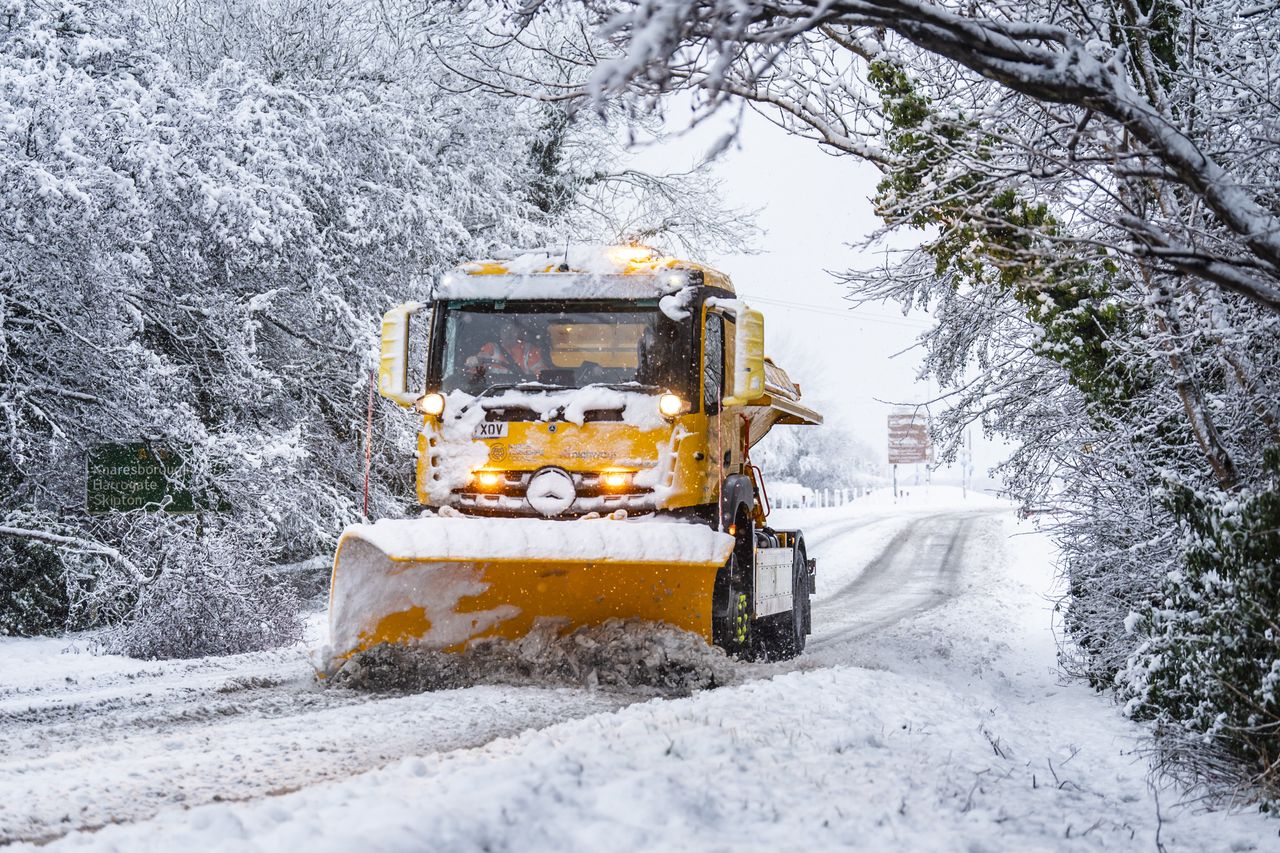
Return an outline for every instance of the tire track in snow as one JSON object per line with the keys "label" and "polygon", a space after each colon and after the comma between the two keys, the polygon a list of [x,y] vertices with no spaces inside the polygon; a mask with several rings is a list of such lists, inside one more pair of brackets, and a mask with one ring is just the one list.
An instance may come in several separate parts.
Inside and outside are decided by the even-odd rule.
{"label": "tire track in snow", "polygon": [[[0,846],[18,840],[46,841],[75,830],[146,819],[166,809],[265,796],[378,768],[401,758],[477,747],[502,737],[616,709],[646,697],[557,688],[483,687],[406,696],[374,695],[313,685],[306,661],[300,656],[289,666],[248,654],[239,662],[222,659],[216,675],[178,663],[149,666],[145,677],[86,679],[86,683],[55,683],[0,701]],[[282,670],[290,673],[287,682],[275,681]]]}
{"label": "tire track in snow", "polygon": [[948,513],[919,517],[898,532],[864,570],[838,589],[815,600],[813,607],[815,633],[809,640],[807,651],[827,650],[839,644],[888,627],[908,617],[923,613],[943,603],[956,593],[964,552],[979,524],[990,513]]}
{"label": "tire track in snow", "polygon": [[851,532],[888,521],[889,517],[879,516],[872,516],[849,519],[839,519],[830,521],[808,528],[801,526],[801,531],[804,535],[804,541],[811,557],[816,549],[823,547],[829,542],[841,538]]}

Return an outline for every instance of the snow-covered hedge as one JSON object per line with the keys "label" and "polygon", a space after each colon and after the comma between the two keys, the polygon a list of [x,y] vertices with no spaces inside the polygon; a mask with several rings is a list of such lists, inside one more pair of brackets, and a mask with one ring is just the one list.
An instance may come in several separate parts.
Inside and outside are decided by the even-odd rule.
{"label": "snow-covered hedge", "polygon": [[[1168,500],[1181,532],[1182,563],[1168,573],[1153,605],[1131,614],[1125,624],[1145,639],[1118,678],[1130,714],[1158,721],[1166,740],[1166,768],[1198,781],[1260,786],[1268,799],[1280,802],[1280,446],[1273,446],[1266,453],[1267,480],[1239,493],[1196,492],[1182,485],[1171,488]],[[1224,762],[1205,760],[1217,752],[1235,759]]]}

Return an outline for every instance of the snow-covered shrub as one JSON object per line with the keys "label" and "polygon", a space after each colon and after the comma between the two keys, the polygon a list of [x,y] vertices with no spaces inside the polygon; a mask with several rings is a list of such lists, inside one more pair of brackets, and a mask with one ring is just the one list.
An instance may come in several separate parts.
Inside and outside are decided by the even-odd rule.
{"label": "snow-covered shrub", "polygon": [[[1228,777],[1274,790],[1280,733],[1270,692],[1276,655],[1277,571],[1274,449],[1264,463],[1264,449],[1279,438],[1280,317],[1258,304],[1113,249],[1121,236],[1083,223],[1100,223],[1110,211],[1089,214],[1065,186],[1031,185],[1007,179],[1020,155],[1001,146],[1006,134],[963,113],[943,112],[930,97],[941,90],[871,64],[889,121],[888,148],[897,157],[876,198],[887,221],[938,230],[894,271],[851,276],[863,296],[883,295],[930,308],[940,324],[924,335],[927,371],[956,390],[937,423],[951,444],[974,419],[1021,444],[1002,469],[1011,490],[1025,501],[1054,507],[1049,525],[1059,541],[1067,587],[1063,663],[1100,689],[1120,684],[1135,696],[1131,709],[1160,720],[1160,755],[1187,775],[1219,782]],[[1144,635],[1133,632],[1135,612],[1145,614],[1151,639],[1135,653]],[[1198,739],[1204,748],[1187,752],[1184,735]],[[1143,199],[1146,187],[1125,187],[1131,198]],[[1164,499],[1162,481],[1183,483]]]}
{"label": "snow-covered shrub", "polygon": [[262,544],[220,531],[198,531],[191,525],[176,527],[161,545],[165,551],[152,577],[139,585],[123,580],[124,590],[136,597],[127,620],[116,623],[105,635],[102,643],[107,651],[147,659],[182,658],[258,651],[301,639],[301,624],[294,589],[271,572]]}
{"label": "snow-covered shrub", "polygon": [[[185,563],[169,554],[199,523],[153,512],[90,516],[85,510],[85,454],[94,444],[146,440],[181,450],[192,483],[216,481],[230,507],[206,527],[204,545],[212,553],[230,554],[246,537],[269,536],[273,548],[244,554],[227,596],[207,596],[203,639],[174,634],[165,653],[230,651],[290,639],[297,631],[278,620],[264,620],[255,640],[237,637],[232,621],[274,597],[264,554],[312,553],[327,540],[319,524],[352,512],[349,494],[308,482],[325,474],[306,445],[329,446],[342,419],[326,421],[308,411],[308,394],[342,395],[342,385],[296,365],[315,365],[313,329],[323,324],[336,351],[349,354],[365,332],[353,318],[345,329],[333,321],[334,299],[310,288],[324,259],[314,215],[298,188],[312,187],[333,164],[316,157],[320,111],[305,99],[231,65],[197,84],[179,77],[149,42],[145,22],[125,5],[81,1],[19,4],[0,19],[0,244],[0,492],[0,576],[21,588],[5,598],[24,612],[4,621],[3,630],[29,632],[90,625],[145,624],[156,610],[158,592],[192,586],[192,573],[222,571],[216,558]],[[264,316],[261,294],[270,285],[281,304],[291,297],[297,309]],[[279,340],[300,335],[303,345],[282,351]],[[116,647],[144,649],[147,645],[128,639]]]}
{"label": "snow-covered shrub", "polygon": [[[1131,715],[1159,720],[1167,768],[1193,779],[1258,786],[1266,800],[1280,802],[1280,445],[1266,451],[1266,480],[1242,492],[1196,491],[1181,485],[1170,486],[1168,500],[1182,536],[1180,564],[1168,573],[1155,605],[1133,613],[1125,623],[1145,639],[1118,678]],[[1225,768],[1211,756],[1223,752],[1237,760]]]}
{"label": "snow-covered shrub", "polygon": [[[1062,570],[1067,580],[1064,625],[1068,632],[1058,658],[1068,673],[1083,678],[1099,690],[1113,686],[1115,673],[1124,666],[1133,650],[1133,637],[1126,629],[1125,620],[1134,608],[1143,607],[1154,598],[1170,549],[1171,529],[1155,530],[1139,513],[1117,513],[1114,506],[1104,505],[1090,509],[1082,509],[1064,519],[1059,530]],[[1161,512],[1159,518],[1167,523],[1172,521]]]}
{"label": "snow-covered shrub", "polygon": [[[1123,667],[1135,647],[1135,638],[1125,627],[1126,616],[1154,601],[1161,582],[1177,550],[1177,531],[1171,514],[1158,499],[1158,480],[1151,473],[1139,479],[1132,474],[1150,469],[1162,457],[1167,463],[1176,458],[1165,449],[1136,439],[1127,422],[1137,422],[1159,409],[1148,400],[1128,401],[1133,408],[1097,422],[1105,429],[1090,429],[1074,448],[1065,440],[1060,447],[1043,447],[1017,453],[1008,471],[1019,473],[1011,480],[1025,494],[1035,494],[1036,469],[1021,466],[1044,465],[1046,459],[1063,458],[1080,467],[1089,466],[1093,476],[1070,478],[1057,493],[1033,498],[1056,509],[1054,516],[1039,522],[1052,530],[1060,548],[1060,570],[1066,582],[1063,623],[1066,630],[1058,657],[1065,670],[1101,690],[1113,687],[1116,672]],[[1037,412],[1031,417],[1038,420],[1050,412]]]}

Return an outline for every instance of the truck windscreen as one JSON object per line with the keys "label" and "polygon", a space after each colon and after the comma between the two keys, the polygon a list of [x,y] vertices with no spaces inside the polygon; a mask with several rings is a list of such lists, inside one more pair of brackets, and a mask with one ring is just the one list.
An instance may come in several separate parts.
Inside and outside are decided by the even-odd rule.
{"label": "truck windscreen", "polygon": [[444,323],[440,383],[445,394],[456,389],[475,395],[495,386],[535,383],[577,389],[591,384],[644,386],[683,393],[687,384],[687,331],[652,305],[580,305],[533,303],[521,306],[509,301],[501,304],[465,302],[447,304]]}

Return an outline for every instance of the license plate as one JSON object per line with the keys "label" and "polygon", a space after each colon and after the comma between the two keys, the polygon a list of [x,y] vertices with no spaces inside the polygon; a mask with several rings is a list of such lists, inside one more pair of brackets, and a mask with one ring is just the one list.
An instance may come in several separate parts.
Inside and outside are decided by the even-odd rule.
{"label": "license plate", "polygon": [[508,423],[504,422],[489,423],[479,423],[475,428],[473,437],[477,439],[488,439],[505,438],[508,434]]}

